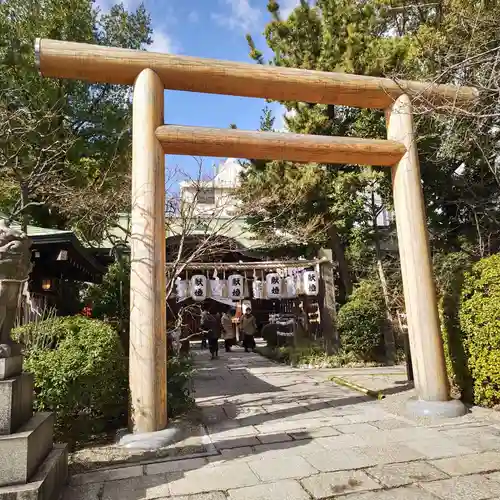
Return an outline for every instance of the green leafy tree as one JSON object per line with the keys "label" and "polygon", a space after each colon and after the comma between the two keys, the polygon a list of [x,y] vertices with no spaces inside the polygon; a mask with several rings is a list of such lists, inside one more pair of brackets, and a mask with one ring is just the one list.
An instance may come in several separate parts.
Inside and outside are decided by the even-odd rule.
{"label": "green leafy tree", "polygon": [[[481,97],[474,108],[465,110],[456,107],[453,99],[443,105],[447,114],[440,114],[431,103],[418,99],[414,102],[418,145],[431,240],[435,250],[461,251],[480,256],[496,251],[499,247],[498,164],[499,150],[499,26],[500,4],[496,2],[467,2],[463,0],[442,0],[438,2],[409,4],[402,0],[331,0],[303,1],[285,20],[281,15],[278,1],[270,0],[267,5],[272,19],[265,28],[266,41],[273,54],[270,65],[420,80],[432,82],[473,85],[481,90]],[[329,246],[334,250],[344,288],[350,290],[349,280],[363,277],[363,269],[397,267],[397,262],[381,262],[380,243],[382,236],[373,225],[374,211],[370,199],[375,193],[387,208],[392,205],[389,170],[353,168],[349,165],[306,166],[280,162],[252,163],[244,175],[243,196],[258,198],[260,205],[248,221],[262,237],[278,234],[279,241],[284,241],[283,235],[300,235],[303,240]],[[385,121],[382,112],[306,103],[283,102],[287,112],[283,120],[290,132],[365,137],[385,137]],[[247,37],[251,56],[260,64],[266,62],[251,37]],[[290,237],[290,244],[298,243],[299,239]]]}
{"label": "green leafy tree", "polygon": [[92,311],[92,317],[97,319],[104,320],[112,325],[118,332],[120,336],[124,350],[128,353],[129,343],[130,296],[130,264],[123,259],[125,258],[120,258],[110,265],[100,284],[90,284],[84,289],[82,298],[84,305],[89,306]]}
{"label": "green leafy tree", "polygon": [[29,221],[43,225],[61,227],[72,226],[90,240],[100,239],[110,215],[127,208],[128,202],[126,191],[129,171],[131,114],[130,89],[125,86],[86,83],[80,81],[43,78],[37,75],[34,57],[34,43],[36,36],[81,42],[139,49],[151,43],[150,18],[142,4],[135,12],[127,12],[121,4],[113,6],[108,13],[101,13],[91,0],[27,0],[4,0],[0,5],[0,208],[14,217],[23,215],[25,225]]}
{"label": "green leafy tree", "polygon": [[[298,165],[287,162],[252,162],[245,174],[241,197],[247,199],[260,193],[258,206],[249,221],[262,238],[273,238],[283,242],[283,234],[289,236],[288,244],[308,243],[312,250],[320,245],[331,247],[339,266],[339,273],[344,295],[349,295],[352,289],[352,274],[345,250],[355,229],[358,239],[362,228],[366,238],[372,231],[372,218],[370,196],[363,195],[384,185],[384,174],[374,169],[363,169],[350,165]],[[265,30],[267,44],[274,54],[271,65],[328,71],[340,71],[379,75],[398,67],[406,49],[406,41],[397,42],[381,37],[388,27],[383,13],[383,8],[375,2],[364,2],[362,6],[352,1],[319,0],[314,7],[304,0],[286,20],[281,18],[278,1],[270,0],[267,6],[272,18]],[[340,106],[285,102],[287,113],[283,119],[290,132],[324,135],[381,137],[385,135],[385,123],[382,113],[348,108]],[[252,57],[259,63],[263,63],[262,54],[257,50],[251,37],[247,37]]]}

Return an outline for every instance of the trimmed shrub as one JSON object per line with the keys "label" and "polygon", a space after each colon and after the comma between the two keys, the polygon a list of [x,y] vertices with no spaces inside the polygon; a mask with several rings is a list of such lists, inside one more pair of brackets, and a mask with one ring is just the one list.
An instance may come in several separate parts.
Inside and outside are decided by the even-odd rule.
{"label": "trimmed shrub", "polygon": [[340,309],[337,318],[342,350],[353,354],[359,359],[365,361],[378,361],[383,355],[383,330],[385,318],[385,308],[381,290],[379,285],[369,280],[362,280],[358,285],[346,303]]}
{"label": "trimmed shrub", "polygon": [[109,429],[126,425],[126,418],[128,401],[127,382],[127,362],[124,356],[119,337],[111,326],[101,321],[78,316],[60,318],[28,324],[14,330],[14,337],[26,345],[24,369],[33,374],[35,389],[35,410],[40,411],[52,411],[56,413],[56,433],[63,439],[73,443]]}
{"label": "trimmed shrub", "polygon": [[479,405],[491,407],[500,405],[500,261],[500,253],[481,260],[475,264],[470,272],[466,273],[462,293],[460,312],[460,324],[465,337],[465,346],[468,357],[468,364],[474,383],[474,402]]}

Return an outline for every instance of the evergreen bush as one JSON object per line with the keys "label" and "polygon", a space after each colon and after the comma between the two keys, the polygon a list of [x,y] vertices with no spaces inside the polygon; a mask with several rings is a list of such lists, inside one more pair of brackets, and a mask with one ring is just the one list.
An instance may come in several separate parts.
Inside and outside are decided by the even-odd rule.
{"label": "evergreen bush", "polygon": [[385,318],[385,308],[381,289],[377,283],[369,280],[362,280],[358,285],[348,300],[340,309],[338,315],[338,326],[342,351],[353,354],[362,361],[379,361],[383,354],[383,330]]}
{"label": "evergreen bush", "polygon": [[468,366],[474,382],[474,402],[479,405],[493,407],[500,404],[500,264],[500,253],[489,257],[485,258],[474,264],[471,271],[466,273],[462,292],[460,312],[460,323],[465,339],[465,347],[468,358]]}
{"label": "evergreen bush", "polygon": [[119,337],[111,326],[101,321],[78,316],[57,318],[30,324],[15,329],[13,337],[26,344],[24,369],[33,374],[35,391],[35,411],[53,411],[56,415],[56,432],[63,439],[72,443],[89,438],[110,428],[115,428],[126,425],[128,399],[127,382],[127,362],[121,346]]}

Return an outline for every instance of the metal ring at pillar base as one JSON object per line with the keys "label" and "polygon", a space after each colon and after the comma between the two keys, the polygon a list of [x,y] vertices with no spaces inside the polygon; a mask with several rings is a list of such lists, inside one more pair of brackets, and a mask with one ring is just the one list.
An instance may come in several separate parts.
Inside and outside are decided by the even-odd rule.
{"label": "metal ring at pillar base", "polygon": [[417,417],[440,418],[451,418],[465,415],[468,411],[467,407],[460,400],[438,401],[428,401],[420,399],[416,399],[412,398],[407,402],[406,409],[411,416]]}

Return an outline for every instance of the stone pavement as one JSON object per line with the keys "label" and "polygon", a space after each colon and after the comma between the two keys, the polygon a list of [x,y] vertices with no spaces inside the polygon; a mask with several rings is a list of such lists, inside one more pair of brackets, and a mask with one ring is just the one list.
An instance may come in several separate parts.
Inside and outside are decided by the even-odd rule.
{"label": "stone pavement", "polygon": [[495,411],[476,410],[461,418],[436,422],[416,422],[404,416],[401,410],[411,391],[390,395],[384,401],[376,401],[328,381],[331,370],[304,370],[285,367],[237,348],[231,354],[222,353],[219,360],[209,361],[207,352],[196,352],[198,371],[195,382],[198,402],[214,451],[207,456],[101,471],[73,478],[73,486],[68,487],[64,500],[313,500],[325,499],[364,500],[467,500],[500,499],[500,422]]}

